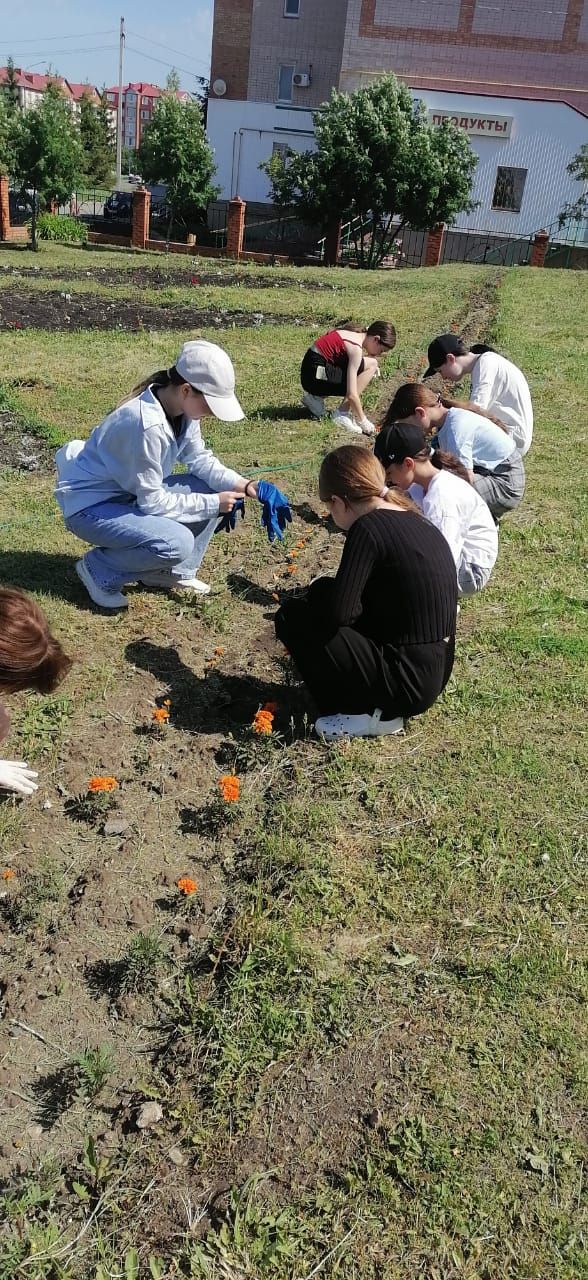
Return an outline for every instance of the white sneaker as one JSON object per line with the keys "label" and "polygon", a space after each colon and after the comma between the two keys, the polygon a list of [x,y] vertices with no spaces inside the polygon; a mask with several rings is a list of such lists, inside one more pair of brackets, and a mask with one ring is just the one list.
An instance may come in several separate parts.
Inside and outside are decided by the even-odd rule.
{"label": "white sneaker", "polygon": [[365,417],[360,420],[355,420],[362,433],[371,436],[377,434],[377,430],[374,424],[368,419]]}
{"label": "white sneaker", "polygon": [[94,603],[105,609],[119,609],[128,608],[128,599],[123,593],[102,588],[93,577],[84,557],[76,563],[75,568],[80,579]]}
{"label": "white sneaker", "polygon": [[210,585],[195,577],[185,578],[177,577],[170,573],[161,572],[161,573],[154,572],[146,575],[140,580],[142,584],[150,587],[158,586],[168,590],[191,590],[199,594],[206,595],[210,593],[211,589]]}
{"label": "white sneaker", "polygon": [[339,410],[334,410],[331,414],[331,419],[337,426],[355,434],[362,434],[362,429],[349,414]]}
{"label": "white sneaker", "polygon": [[387,721],[381,720],[382,710],[376,709],[372,715],[365,714],[353,715],[338,714],[321,717],[315,723],[315,732],[329,742],[348,737],[363,736],[369,737],[390,735],[400,733],[404,728],[404,721],[402,717]]}
{"label": "white sneaker", "polygon": [[325,400],[320,397],[307,392],[302,395],[302,403],[309,411],[313,417],[322,418],[326,413]]}

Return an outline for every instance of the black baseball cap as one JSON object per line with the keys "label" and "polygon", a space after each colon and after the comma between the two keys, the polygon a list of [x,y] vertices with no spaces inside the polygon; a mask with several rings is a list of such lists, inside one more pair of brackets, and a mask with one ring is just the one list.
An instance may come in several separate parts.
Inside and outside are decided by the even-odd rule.
{"label": "black baseball cap", "polygon": [[428,443],[423,430],[420,426],[404,423],[394,423],[381,429],[375,441],[374,452],[376,457],[384,467],[394,464],[400,464],[408,457],[413,458],[428,448]]}
{"label": "black baseball cap", "polygon": [[463,343],[460,337],[453,333],[446,333],[433,340],[429,346],[427,354],[429,366],[423,376],[425,380],[434,375],[444,363],[448,354],[459,355],[464,353]]}

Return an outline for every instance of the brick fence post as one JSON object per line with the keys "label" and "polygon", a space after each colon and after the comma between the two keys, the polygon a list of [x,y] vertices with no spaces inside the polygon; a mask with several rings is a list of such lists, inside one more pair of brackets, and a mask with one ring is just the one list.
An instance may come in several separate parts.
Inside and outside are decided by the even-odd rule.
{"label": "brick fence post", "polygon": [[0,174],[0,241],[6,240],[10,240],[10,223],[9,200],[9,185],[7,176]]}
{"label": "brick fence post", "polygon": [[246,203],[238,195],[228,202],[227,237],[226,252],[228,257],[239,259],[243,251],[245,224]]}
{"label": "brick fence post", "polygon": [[532,247],[530,261],[530,265],[534,267],[544,267],[547,249],[549,242],[549,234],[544,228],[535,233],[532,243]]}
{"label": "brick fence post", "polygon": [[339,264],[341,249],[341,242],[342,222],[340,218],[328,226],[325,238],[324,253],[324,262],[326,266],[336,266]]}
{"label": "brick fence post", "polygon": [[145,249],[149,238],[150,220],[150,206],[151,194],[146,188],[138,188],[133,192],[132,203],[132,226],[131,243],[133,248]]}
{"label": "brick fence post", "polygon": [[426,267],[435,267],[440,264],[445,229],[445,225],[442,223],[428,231],[424,265]]}

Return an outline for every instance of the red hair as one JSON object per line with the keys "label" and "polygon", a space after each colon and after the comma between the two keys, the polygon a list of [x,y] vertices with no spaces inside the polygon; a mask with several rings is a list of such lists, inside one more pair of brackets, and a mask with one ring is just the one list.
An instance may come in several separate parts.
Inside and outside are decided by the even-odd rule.
{"label": "red hair", "polygon": [[47,618],[33,599],[20,589],[0,586],[0,691],[9,693],[27,689],[34,689],[43,694],[51,693],[57,686],[72,666],[72,661],[65,653],[60,643],[51,633]]}

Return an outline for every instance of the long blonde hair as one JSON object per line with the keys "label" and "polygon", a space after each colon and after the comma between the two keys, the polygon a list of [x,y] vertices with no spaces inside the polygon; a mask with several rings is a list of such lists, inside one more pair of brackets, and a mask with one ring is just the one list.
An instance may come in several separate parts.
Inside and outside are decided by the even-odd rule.
{"label": "long blonde hair", "polygon": [[371,451],[359,445],[348,444],[338,447],[326,455],[321,466],[319,476],[319,494],[322,501],[327,501],[336,496],[351,504],[360,504],[375,498],[381,498],[392,505],[421,514],[420,509],[407,495],[398,489],[386,487],[386,475],[382,465]]}

